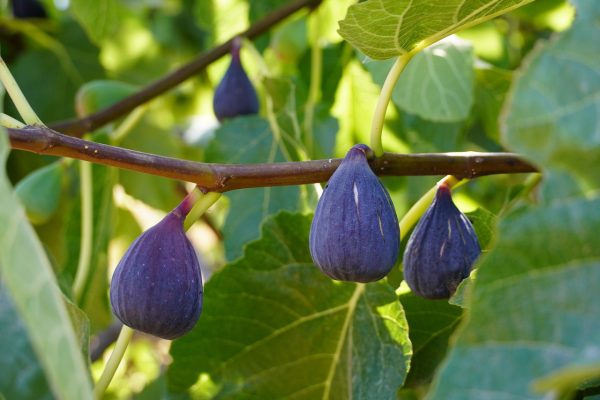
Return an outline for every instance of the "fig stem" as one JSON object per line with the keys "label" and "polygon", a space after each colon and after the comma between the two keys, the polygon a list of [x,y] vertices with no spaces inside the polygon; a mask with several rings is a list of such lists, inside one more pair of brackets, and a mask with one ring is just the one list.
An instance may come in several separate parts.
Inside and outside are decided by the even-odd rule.
{"label": "fig stem", "polygon": [[121,361],[129,343],[135,331],[131,328],[125,325],[123,325],[116,342],[115,347],[109,358],[99,379],[94,388],[94,399],[101,399],[103,395],[110,383]]}
{"label": "fig stem", "polygon": [[467,179],[460,180],[452,175],[448,175],[442,179],[433,187],[429,190],[416,202],[413,205],[404,216],[399,223],[400,227],[400,240],[403,240],[409,233],[412,228],[427,209],[431,203],[437,191],[438,185],[445,184],[450,188],[459,186],[467,182]]}
{"label": "fig stem", "polygon": [[1,81],[22,118],[27,125],[40,125],[45,126],[39,118],[27,100],[7,66],[3,59],[0,56],[0,81]]}
{"label": "fig stem", "polygon": [[80,249],[77,269],[73,285],[73,292],[76,303],[80,304],[89,273],[92,253],[93,229],[93,202],[92,163],[85,161],[80,161],[80,185],[81,207],[81,228]]}
{"label": "fig stem", "polygon": [[0,126],[2,126],[8,128],[13,128],[20,129],[25,127],[26,125],[20,121],[6,114],[2,113],[0,113]]}
{"label": "fig stem", "polygon": [[187,230],[221,197],[221,193],[215,192],[201,193],[197,186],[188,196],[197,196],[195,200],[192,208],[187,215],[184,222],[184,229]]}
{"label": "fig stem", "polygon": [[377,102],[372,121],[370,136],[370,146],[378,158],[384,154],[382,142],[382,132],[386,113],[388,105],[392,96],[393,90],[402,72],[415,53],[409,52],[398,57],[388,73],[383,85]]}

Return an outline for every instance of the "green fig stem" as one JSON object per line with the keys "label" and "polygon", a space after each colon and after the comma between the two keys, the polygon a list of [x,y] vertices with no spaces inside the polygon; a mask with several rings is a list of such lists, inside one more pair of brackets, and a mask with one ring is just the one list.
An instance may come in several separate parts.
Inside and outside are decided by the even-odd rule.
{"label": "green fig stem", "polygon": [[392,95],[394,87],[404,69],[415,53],[409,52],[398,57],[389,72],[382,87],[374,113],[372,121],[370,136],[370,144],[376,156],[379,157],[383,155],[382,134],[386,111]]}
{"label": "green fig stem", "polygon": [[4,86],[14,104],[25,123],[29,125],[44,125],[30,105],[4,61],[0,56],[0,80]]}
{"label": "green fig stem", "polygon": [[114,349],[109,358],[99,379],[94,388],[94,399],[100,399],[108,387],[123,357],[129,343],[135,331],[130,327],[123,325],[115,345]]}
{"label": "green fig stem", "polygon": [[459,186],[467,182],[467,179],[460,180],[450,174],[441,180],[433,187],[428,191],[416,202],[413,205],[404,216],[399,223],[400,227],[400,239],[403,240],[408,234],[412,228],[430,205],[437,191],[438,185],[445,184],[450,188]]}
{"label": "green fig stem", "polygon": [[11,128],[20,129],[25,127],[26,125],[20,121],[6,114],[2,113],[0,113],[0,126],[2,126],[7,128]]}
{"label": "green fig stem", "polygon": [[189,196],[193,199],[194,203],[192,208],[187,215],[184,224],[184,229],[187,230],[221,197],[221,193],[215,192],[202,193],[196,186]]}
{"label": "green fig stem", "polygon": [[80,161],[80,185],[81,207],[81,233],[79,257],[76,275],[74,280],[73,289],[74,297],[78,305],[81,301],[89,273],[92,253],[93,229],[93,204],[92,171],[92,164],[85,161]]}

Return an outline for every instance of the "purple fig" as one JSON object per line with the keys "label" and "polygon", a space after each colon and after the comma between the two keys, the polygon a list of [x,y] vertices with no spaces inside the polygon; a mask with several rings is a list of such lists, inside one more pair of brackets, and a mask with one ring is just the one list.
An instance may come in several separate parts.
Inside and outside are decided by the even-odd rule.
{"label": "purple fig", "polygon": [[410,237],[403,257],[404,273],[404,279],[415,294],[429,299],[441,299],[451,297],[462,280],[468,277],[474,263],[481,252],[479,242],[472,224],[468,219],[455,205],[452,200],[450,187],[444,183],[439,185],[435,198],[430,206],[423,215]]}
{"label": "purple fig", "polygon": [[231,51],[231,62],[224,76],[215,91],[213,102],[214,113],[219,121],[241,115],[257,114],[259,110],[259,104],[256,92],[243,67],[240,57],[240,41],[237,39],[233,41]]}
{"label": "purple fig", "polygon": [[336,280],[363,282],[376,281],[386,276],[397,261],[399,250],[399,226],[394,207],[388,192],[371,169],[367,161],[367,153],[372,153],[371,149],[362,143],[351,148],[338,168],[331,177],[317,205],[310,232],[310,250],[313,261],[325,274]]}
{"label": "purple fig", "polygon": [[137,330],[166,339],[172,339],[182,336],[193,328],[197,321],[201,312],[203,296],[202,279],[198,257],[183,228],[183,222],[190,208],[188,197],[157,224],[140,235],[128,249],[115,270],[110,286],[110,301],[115,315],[126,325]]}

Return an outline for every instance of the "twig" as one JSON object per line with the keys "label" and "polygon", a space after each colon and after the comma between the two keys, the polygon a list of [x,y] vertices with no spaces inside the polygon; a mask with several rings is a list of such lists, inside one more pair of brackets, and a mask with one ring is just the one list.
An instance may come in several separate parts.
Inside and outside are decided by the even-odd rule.
{"label": "twig", "polygon": [[[200,55],[196,59],[143,88],[138,92],[104,109],[83,118],[57,122],[49,124],[51,128],[66,134],[81,137],[84,133],[92,131],[126,114],[141,105],[173,88],[187,79],[194,76],[213,62],[230,52],[233,37],[226,42]],[[322,0],[298,0],[287,4],[271,13],[253,25],[247,30],[236,35],[252,39],[262,34],[281,21],[295,12],[306,7],[314,8],[320,4]]]}
{"label": "twig", "polygon": [[[68,157],[92,162],[195,183],[203,190],[221,192],[245,188],[307,184],[327,181],[342,160],[337,159],[260,164],[216,164],[202,163],[166,157],[88,141],[61,134],[45,127],[35,126],[21,129],[7,128],[12,148],[43,154]],[[387,153],[371,162],[371,167],[377,175],[397,176],[453,175],[459,178],[472,178],[485,175],[511,173],[539,172],[537,168],[516,154],[508,153],[487,153],[465,152],[455,153],[393,154]]]}

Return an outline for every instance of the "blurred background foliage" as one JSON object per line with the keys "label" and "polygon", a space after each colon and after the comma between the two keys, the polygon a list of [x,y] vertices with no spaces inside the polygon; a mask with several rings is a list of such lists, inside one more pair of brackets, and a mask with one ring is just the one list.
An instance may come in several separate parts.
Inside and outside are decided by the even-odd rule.
{"label": "blurred background foliage", "polygon": [[[92,139],[142,151],[198,161],[225,162],[261,162],[340,157],[355,143],[368,143],[371,116],[390,62],[373,61],[356,51],[337,34],[337,24],[353,1],[325,0],[315,15],[301,10],[253,42],[245,41],[241,59],[262,100],[260,117],[241,117],[219,125],[212,111],[212,95],[229,62],[229,56],[218,60],[197,76],[149,103],[141,119],[126,136],[117,139],[112,134],[119,120],[87,136]],[[8,0],[0,0],[0,52],[31,104],[43,121],[49,123],[98,111],[242,31],[287,1],[279,0],[139,0],[96,2],[81,0],[42,0],[45,16],[33,18],[15,18]],[[570,27],[575,9],[564,0],[542,0],[464,31],[444,42],[442,54],[433,49],[418,56],[434,59],[434,72],[416,68],[402,77],[387,114],[383,139],[385,151],[404,152],[503,151],[497,120],[514,71],[538,42]],[[108,277],[128,245],[140,233],[176,205],[190,186],[162,178],[94,165],[94,244],[93,269],[81,307],[89,314],[92,335],[105,330],[113,321],[106,296]],[[311,187],[258,189],[228,194],[190,233],[205,263],[205,280],[225,263],[241,256],[244,244],[259,237],[259,224],[278,210],[312,211],[317,200]],[[79,251],[79,184],[77,163],[63,160],[58,210],[36,226],[65,292],[69,294]],[[131,347],[105,398],[158,398],[167,385],[162,374],[170,361],[168,343],[141,336]],[[456,194],[457,201],[466,212],[481,207],[499,215],[527,183],[522,176],[501,175],[475,181]],[[427,74],[449,79],[448,64],[461,64],[459,81],[467,84],[463,97],[447,109],[420,107],[414,100],[415,82],[423,83]],[[384,179],[400,216],[439,178],[435,177],[396,177]],[[7,172],[14,185],[36,170],[56,162],[55,158],[14,151],[8,159]],[[317,51],[322,51],[321,85],[318,97],[310,99],[311,61]],[[316,144],[302,148],[293,140],[304,136],[307,107],[315,108],[310,125]],[[457,308],[449,305],[445,341],[457,324]],[[404,296],[403,300],[409,319],[419,300]],[[92,363],[92,373],[97,379],[106,358]],[[7,96],[3,108],[7,114],[18,116]],[[418,384],[420,377],[409,375],[409,383]],[[271,133],[274,129],[283,134],[279,139]],[[425,365],[427,377],[434,367]],[[101,9],[99,4],[110,4],[109,9]]]}

